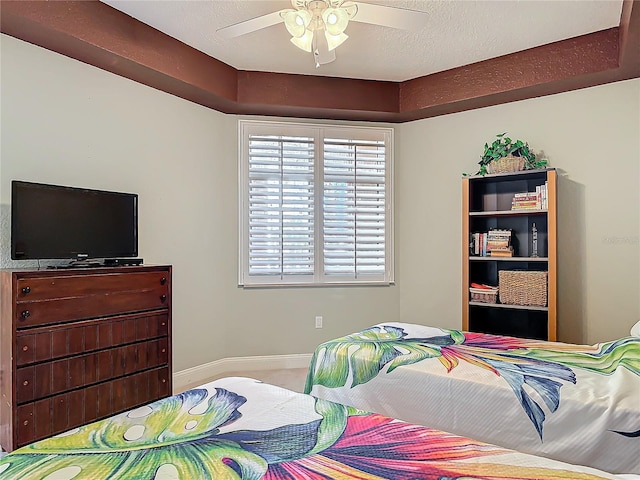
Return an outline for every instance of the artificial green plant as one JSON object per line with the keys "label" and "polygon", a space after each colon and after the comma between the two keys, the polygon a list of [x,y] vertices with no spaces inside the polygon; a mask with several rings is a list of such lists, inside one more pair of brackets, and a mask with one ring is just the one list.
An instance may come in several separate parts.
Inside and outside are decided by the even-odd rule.
{"label": "artificial green plant", "polygon": [[547,159],[536,159],[536,155],[530,148],[528,144],[520,140],[513,140],[505,136],[507,132],[497,135],[497,139],[490,145],[485,142],[484,152],[479,163],[480,168],[476,175],[483,175],[487,174],[487,165],[493,161],[511,155],[517,157],[523,157],[525,161],[525,170],[544,168],[548,165]]}

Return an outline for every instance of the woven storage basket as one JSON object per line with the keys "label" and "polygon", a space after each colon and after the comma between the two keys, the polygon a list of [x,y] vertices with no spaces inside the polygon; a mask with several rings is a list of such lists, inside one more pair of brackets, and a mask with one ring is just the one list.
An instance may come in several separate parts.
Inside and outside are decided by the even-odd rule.
{"label": "woven storage basket", "polygon": [[517,157],[509,155],[509,156],[498,159],[491,162],[487,165],[487,172],[491,174],[496,173],[502,173],[515,172],[524,170],[525,164],[525,159],[522,157]]}
{"label": "woven storage basket", "polygon": [[547,283],[548,271],[542,271],[500,270],[499,273],[499,292],[500,302],[504,304],[535,306],[547,306]]}
{"label": "woven storage basket", "polygon": [[471,301],[495,304],[497,300],[498,289],[485,289],[469,287]]}

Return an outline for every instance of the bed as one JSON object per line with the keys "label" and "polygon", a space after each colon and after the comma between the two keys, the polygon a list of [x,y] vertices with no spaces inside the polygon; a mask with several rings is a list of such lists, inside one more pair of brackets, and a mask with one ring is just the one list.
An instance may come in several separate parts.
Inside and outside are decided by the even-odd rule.
{"label": "bed", "polygon": [[168,480],[325,480],[329,479],[390,480],[473,478],[500,479],[567,479],[580,480],[640,478],[636,476],[617,476],[586,467],[575,466],[519,453],[424,427],[410,424],[259,382],[252,379],[236,377],[218,380],[194,389],[18,449],[0,460],[0,477],[4,480],[99,480],[103,479]]}
{"label": "bed", "polygon": [[313,355],[304,391],[318,397],[520,451],[613,472],[640,473],[640,338],[630,337],[590,346],[538,341],[449,330],[405,323],[384,323],[319,345]]}

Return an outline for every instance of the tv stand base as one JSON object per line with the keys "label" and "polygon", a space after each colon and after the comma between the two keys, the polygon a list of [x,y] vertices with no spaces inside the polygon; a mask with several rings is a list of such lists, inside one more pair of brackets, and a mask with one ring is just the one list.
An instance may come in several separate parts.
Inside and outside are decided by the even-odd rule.
{"label": "tv stand base", "polygon": [[74,261],[68,264],[56,265],[51,265],[46,268],[53,269],[64,269],[87,268],[95,268],[103,266],[97,261]]}

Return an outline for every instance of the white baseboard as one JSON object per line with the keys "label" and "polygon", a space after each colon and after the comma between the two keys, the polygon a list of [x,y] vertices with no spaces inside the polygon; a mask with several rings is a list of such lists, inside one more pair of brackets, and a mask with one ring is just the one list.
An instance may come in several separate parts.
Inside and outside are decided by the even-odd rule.
{"label": "white baseboard", "polygon": [[232,376],[236,373],[240,372],[295,368],[308,368],[312,354],[290,354],[286,355],[253,356],[247,357],[231,357],[225,358],[173,373],[173,392],[181,392],[187,387],[196,384],[203,383],[213,377]]}

